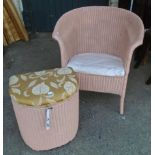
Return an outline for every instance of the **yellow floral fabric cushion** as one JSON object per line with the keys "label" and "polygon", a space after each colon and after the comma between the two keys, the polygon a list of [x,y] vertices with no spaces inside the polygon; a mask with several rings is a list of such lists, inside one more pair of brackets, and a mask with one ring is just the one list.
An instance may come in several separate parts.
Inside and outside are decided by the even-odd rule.
{"label": "yellow floral fabric cushion", "polygon": [[75,73],[72,68],[68,67],[64,68],[59,68],[30,73],[15,75],[11,76],[9,80],[9,92],[12,98],[16,100],[18,102],[16,103],[32,106],[43,107],[47,107],[55,104],[59,102],[63,101],[71,96],[76,92],[78,91],[78,84]]}

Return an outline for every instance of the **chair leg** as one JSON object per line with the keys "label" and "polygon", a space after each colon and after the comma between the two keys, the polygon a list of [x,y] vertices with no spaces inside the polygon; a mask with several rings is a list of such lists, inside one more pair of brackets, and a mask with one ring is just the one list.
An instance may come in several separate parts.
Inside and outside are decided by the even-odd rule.
{"label": "chair leg", "polygon": [[123,115],[124,113],[124,103],[125,95],[122,95],[120,98],[120,114]]}

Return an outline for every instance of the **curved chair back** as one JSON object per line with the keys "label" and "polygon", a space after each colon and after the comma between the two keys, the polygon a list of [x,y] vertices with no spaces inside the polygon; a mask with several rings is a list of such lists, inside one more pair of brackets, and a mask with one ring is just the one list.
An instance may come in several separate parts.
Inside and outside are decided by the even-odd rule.
{"label": "curved chair back", "polygon": [[123,54],[121,53],[129,49],[133,49],[132,50],[143,42],[144,29],[143,24],[141,20],[138,16],[131,12],[123,9],[113,7],[93,6],[91,7],[84,7],[75,9],[64,14],[59,20],[56,25],[53,35],[54,39],[59,32],[59,36],[63,41],[66,46],[68,42],[72,43],[72,46],[77,49],[76,53],[91,52],[97,52],[99,53],[104,52],[120,56]]}

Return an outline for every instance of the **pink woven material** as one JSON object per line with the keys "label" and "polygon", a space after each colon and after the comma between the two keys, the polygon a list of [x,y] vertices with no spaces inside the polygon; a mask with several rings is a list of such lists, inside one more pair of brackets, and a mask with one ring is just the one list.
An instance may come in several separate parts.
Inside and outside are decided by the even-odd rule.
{"label": "pink woven material", "polygon": [[49,130],[48,131],[45,127],[45,109],[47,108],[37,108],[23,105],[16,103],[12,98],[12,101],[16,117],[21,135],[26,144],[35,150],[48,150],[54,148],[59,147],[67,143],[73,139],[77,133],[79,120],[79,94],[78,92],[64,102],[52,106],[51,121],[51,126]]}
{"label": "pink woven material", "polygon": [[66,66],[71,57],[77,54],[82,53],[91,52],[113,54],[111,55],[119,56],[123,61],[125,69],[125,77],[117,77],[99,76],[91,75],[87,74],[77,73],[80,84],[80,89],[83,90],[95,91],[111,93],[117,94],[121,96],[120,105],[120,113],[123,114],[124,112],[124,101],[125,95],[128,76],[130,68],[130,64],[134,49],[138,46],[142,44],[143,40],[144,32],[144,27],[142,22],[140,18],[135,14],[123,9],[113,7],[94,6],[90,7],[86,7],[75,9],[65,14],[60,18],[55,27],[53,34],[53,38],[58,41],[60,47],[61,55],[61,62],[62,66]]}

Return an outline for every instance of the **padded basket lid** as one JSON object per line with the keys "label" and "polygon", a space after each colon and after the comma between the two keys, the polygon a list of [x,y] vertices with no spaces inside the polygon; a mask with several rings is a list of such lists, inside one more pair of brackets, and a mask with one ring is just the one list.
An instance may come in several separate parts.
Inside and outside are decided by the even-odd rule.
{"label": "padded basket lid", "polygon": [[48,107],[63,101],[73,95],[78,89],[78,84],[75,73],[72,68],[68,67],[64,68],[58,68],[49,70],[45,70],[37,72],[33,72],[24,74],[14,75],[10,77],[9,82],[9,91],[11,98],[15,100],[17,103],[25,105],[40,107]]}

